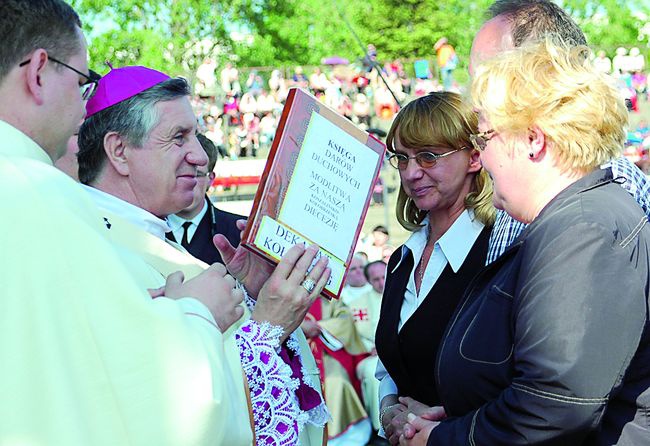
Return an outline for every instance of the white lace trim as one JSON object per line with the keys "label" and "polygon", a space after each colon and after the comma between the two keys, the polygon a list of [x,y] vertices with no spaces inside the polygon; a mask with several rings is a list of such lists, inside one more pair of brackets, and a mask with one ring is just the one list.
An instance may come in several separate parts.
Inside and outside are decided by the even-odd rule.
{"label": "white lace trim", "polygon": [[248,293],[245,287],[237,280],[236,283],[236,287],[244,293],[244,302],[248,308],[252,311],[252,309],[254,309],[256,302],[256,300],[251,297]]}
{"label": "white lace trim", "polygon": [[[290,366],[284,363],[277,353],[280,347],[279,339],[282,335],[282,328],[272,326],[268,323],[258,324],[250,319],[237,331],[242,365],[248,379],[256,431],[257,444],[273,444],[282,445],[297,444],[298,437],[307,423],[323,428],[331,417],[323,398],[319,379],[314,380],[305,369],[301,354],[300,345],[295,334],[291,334],[287,340],[287,347],[300,359],[302,376],[305,383],[319,394],[322,403],[307,412],[300,409],[298,398],[295,392],[300,384],[299,379],[291,378],[292,372]],[[250,297],[241,283],[237,282],[238,286],[244,293],[244,302],[251,311],[255,308],[256,300]],[[286,435],[292,431],[296,432],[296,438]],[[260,360],[263,354],[267,364]],[[291,425],[294,429],[285,429]]]}
{"label": "white lace trim", "polygon": [[260,445],[295,445],[298,441],[298,428],[297,421],[299,409],[295,395],[295,391],[299,385],[299,380],[291,378],[291,368],[285,364],[276,352],[283,331],[281,327],[272,326],[267,323],[259,324],[253,320],[249,320],[241,326],[236,335],[240,351],[241,363],[248,380],[255,427],[256,442]]}

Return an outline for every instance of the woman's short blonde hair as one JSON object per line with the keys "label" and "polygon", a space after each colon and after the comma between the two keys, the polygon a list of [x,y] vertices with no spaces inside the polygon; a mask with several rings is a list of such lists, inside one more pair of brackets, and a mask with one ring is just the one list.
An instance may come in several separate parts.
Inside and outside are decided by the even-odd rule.
{"label": "woman's short blonde hair", "polygon": [[[401,109],[392,124],[386,139],[387,147],[390,152],[395,152],[395,140],[399,139],[400,143],[405,147],[414,149],[428,147],[448,147],[452,149],[468,148],[473,150],[469,135],[477,132],[478,122],[477,114],[473,111],[469,103],[456,93],[448,92],[435,92],[414,100]],[[495,218],[495,210],[492,204],[492,181],[482,168],[474,177],[472,190],[465,198],[465,208],[473,210],[475,217],[486,225],[491,226]],[[396,208],[396,215],[399,222],[405,229],[412,231],[420,227],[428,212],[417,208],[413,200],[406,194],[400,184]]]}
{"label": "woman's short blonde hair", "polygon": [[555,38],[548,37],[543,40],[504,53],[485,62],[477,68],[472,87],[472,96],[475,105],[490,122],[493,130],[518,135],[526,134],[534,126],[539,127],[555,151],[560,168],[570,171],[585,172],[621,155],[626,136],[625,128],[628,118],[626,106],[613,81],[609,76],[596,71],[589,60],[589,50],[586,46],[570,47]]}

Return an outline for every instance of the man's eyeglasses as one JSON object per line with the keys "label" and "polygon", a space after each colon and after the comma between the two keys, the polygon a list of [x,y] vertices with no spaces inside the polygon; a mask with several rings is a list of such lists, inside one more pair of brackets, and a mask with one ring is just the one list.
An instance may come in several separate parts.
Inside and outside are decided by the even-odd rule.
{"label": "man's eyeglasses", "polygon": [[415,155],[411,157],[400,153],[394,153],[388,158],[390,165],[397,169],[403,170],[408,167],[409,160],[414,159],[419,166],[423,168],[430,168],[434,166],[438,159],[448,156],[459,151],[467,149],[467,147],[463,147],[449,151],[442,154],[437,154],[430,152],[419,152]]}
{"label": "man's eyeglasses", "polygon": [[[84,83],[79,85],[82,100],[85,101],[89,100],[95,94],[99,80],[101,79],[101,76],[97,73],[89,69],[89,74],[87,75],[70,66],[65,63],[58,60],[53,57],[49,56],[49,60],[69,69],[86,79]],[[26,60],[18,65],[22,67],[29,64],[30,60]]]}
{"label": "man's eyeglasses", "polygon": [[476,150],[480,151],[484,151],[490,139],[496,135],[495,131],[491,129],[487,131],[469,135],[469,139]]}

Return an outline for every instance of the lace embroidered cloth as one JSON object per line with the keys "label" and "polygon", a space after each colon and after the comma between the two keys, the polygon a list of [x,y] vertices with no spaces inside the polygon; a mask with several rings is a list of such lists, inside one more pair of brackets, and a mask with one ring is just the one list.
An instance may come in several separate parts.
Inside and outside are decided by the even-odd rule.
{"label": "lace embroidered cloth", "polygon": [[[319,383],[306,374],[302,363],[298,341],[293,333],[281,347],[280,338],[283,332],[282,328],[265,323],[260,324],[252,320],[247,320],[236,333],[242,367],[248,379],[254,420],[256,441],[258,445],[298,445],[298,437],[306,422],[322,427],[329,420],[329,414],[321,396],[316,390]],[[254,301],[246,295],[246,303],[250,308],[254,307]]]}

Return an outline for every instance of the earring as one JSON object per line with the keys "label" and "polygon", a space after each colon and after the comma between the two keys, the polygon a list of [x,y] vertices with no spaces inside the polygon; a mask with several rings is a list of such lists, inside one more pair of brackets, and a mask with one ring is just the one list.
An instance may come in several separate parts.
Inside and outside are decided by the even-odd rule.
{"label": "earring", "polygon": [[534,158],[534,153],[532,152],[529,153],[529,158],[532,159]]}

